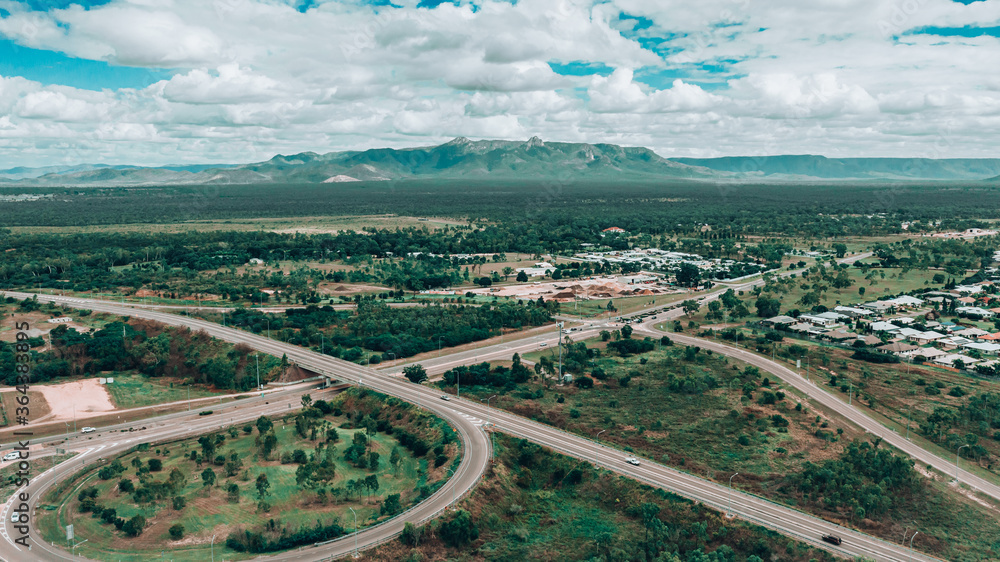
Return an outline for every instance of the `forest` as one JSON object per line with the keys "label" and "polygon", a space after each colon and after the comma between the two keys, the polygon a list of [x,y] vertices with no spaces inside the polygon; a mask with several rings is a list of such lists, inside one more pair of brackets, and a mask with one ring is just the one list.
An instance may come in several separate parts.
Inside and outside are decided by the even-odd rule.
{"label": "forest", "polygon": [[351,361],[364,361],[364,350],[379,353],[369,361],[377,363],[389,359],[407,357],[420,353],[482,340],[500,334],[502,330],[515,330],[547,324],[551,319],[551,312],[558,309],[556,303],[521,302],[501,301],[494,304],[478,306],[457,304],[404,307],[391,307],[386,303],[370,297],[358,298],[356,312],[336,310],[329,306],[310,305],[303,309],[288,309],[281,315],[267,314],[251,309],[239,308],[227,315],[227,325],[242,328],[259,334],[267,332],[292,344],[306,346],[331,356]]}
{"label": "forest", "polygon": [[[153,377],[187,378],[196,384],[204,384],[227,390],[247,390],[256,386],[256,372],[248,371],[248,359],[253,350],[245,346],[233,346],[214,339],[203,332],[194,332],[185,328],[177,328],[139,319],[119,319],[106,322],[102,328],[86,333],[59,324],[48,333],[52,348],[42,351],[46,343],[41,336],[28,341],[32,346],[32,379],[35,384],[65,377],[93,376],[99,373],[134,371]],[[12,386],[16,384],[14,345],[0,341],[0,371],[3,375],[3,382]],[[265,380],[277,361],[262,355],[263,375]],[[22,311],[37,310],[37,301],[26,299],[17,306]],[[14,299],[7,298],[8,305]]]}

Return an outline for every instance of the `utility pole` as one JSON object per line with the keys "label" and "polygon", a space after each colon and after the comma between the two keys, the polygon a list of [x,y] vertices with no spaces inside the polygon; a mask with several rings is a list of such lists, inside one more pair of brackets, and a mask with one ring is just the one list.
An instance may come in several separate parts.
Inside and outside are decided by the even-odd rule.
{"label": "utility pole", "polygon": [[559,331],[559,338],[558,342],[559,348],[559,369],[558,373],[559,375],[559,379],[558,383],[562,384],[563,375],[562,372],[562,339],[564,322],[560,322],[558,325]]}
{"label": "utility pole", "polygon": [[959,472],[960,452],[962,448],[968,447],[970,445],[966,444],[960,446],[957,451],[956,456],[956,478],[955,480],[957,485],[959,482]]}
{"label": "utility pole", "polygon": [[257,386],[259,392],[261,389],[259,371],[259,354],[255,354],[256,373],[257,379]]}
{"label": "utility pole", "polygon": [[358,529],[357,528],[357,518],[356,513],[352,507],[348,507],[352,512],[354,514],[355,528],[354,532],[355,538],[355,549],[354,556],[356,559],[358,555],[357,536]]}

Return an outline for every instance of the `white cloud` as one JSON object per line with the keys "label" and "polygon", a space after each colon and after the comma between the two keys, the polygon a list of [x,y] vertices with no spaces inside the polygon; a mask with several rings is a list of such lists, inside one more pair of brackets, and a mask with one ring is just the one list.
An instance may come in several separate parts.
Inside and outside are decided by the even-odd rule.
{"label": "white cloud", "polygon": [[[415,0],[403,1],[404,8],[372,7],[360,1],[327,1],[301,14],[287,3],[270,0],[114,0],[103,6],[32,12],[24,3],[0,0],[9,15],[0,19],[0,34],[19,44],[118,65],[169,69],[173,76],[145,88],[95,92],[0,76],[0,167],[66,160],[164,164],[187,161],[238,161],[284,153],[427,144],[457,136],[608,142],[648,146],[665,155],[800,153],[894,155],[993,156],[1000,139],[1000,82],[990,71],[1000,59],[1000,39],[947,37],[906,33],[924,26],[998,25],[1000,2],[957,3],[951,0],[820,0],[805,6],[798,0],[741,1],[623,0],[495,0],[417,10]],[[550,62],[613,70],[566,77],[552,71]],[[621,13],[649,19],[649,26],[621,19]]]}

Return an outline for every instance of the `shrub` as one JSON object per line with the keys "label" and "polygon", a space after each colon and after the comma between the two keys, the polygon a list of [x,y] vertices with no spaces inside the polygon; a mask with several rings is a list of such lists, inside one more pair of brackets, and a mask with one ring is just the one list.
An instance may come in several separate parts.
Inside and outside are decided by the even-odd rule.
{"label": "shrub", "polygon": [[172,499],[172,505],[173,509],[179,511],[183,509],[186,505],[186,499],[182,496],[174,496]]}
{"label": "shrub", "polygon": [[940,389],[939,389],[935,386],[926,386],[925,389],[925,393],[929,395],[939,395],[940,393]]}
{"label": "shrub", "polygon": [[949,396],[957,397],[961,397],[965,395],[966,393],[961,387],[957,386],[955,386],[948,392]]}
{"label": "shrub", "polygon": [[141,534],[146,524],[146,519],[141,515],[136,515],[127,521],[122,527],[122,531],[129,537],[136,537]]}
{"label": "shrub", "polygon": [[184,526],[181,524],[173,524],[169,529],[169,534],[172,540],[179,540],[183,538],[184,532]]}

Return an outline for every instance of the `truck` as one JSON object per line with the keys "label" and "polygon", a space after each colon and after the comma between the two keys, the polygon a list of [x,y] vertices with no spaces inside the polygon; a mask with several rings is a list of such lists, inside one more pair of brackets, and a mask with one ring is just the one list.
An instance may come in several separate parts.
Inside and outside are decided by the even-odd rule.
{"label": "truck", "polygon": [[842,544],[842,539],[836,536],[832,535],[823,535],[822,540],[828,543],[838,546]]}

